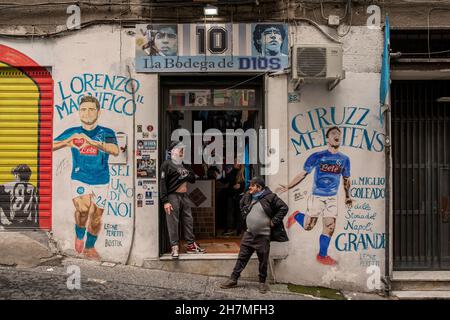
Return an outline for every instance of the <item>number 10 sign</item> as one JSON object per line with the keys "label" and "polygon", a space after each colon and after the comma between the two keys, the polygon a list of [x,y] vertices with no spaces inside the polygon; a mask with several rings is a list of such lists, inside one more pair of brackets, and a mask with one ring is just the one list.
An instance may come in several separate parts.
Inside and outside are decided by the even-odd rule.
{"label": "number 10 sign", "polygon": [[137,72],[200,72],[235,71],[247,72],[281,70],[288,67],[288,24],[277,23],[229,24],[142,24],[136,25],[136,66]]}

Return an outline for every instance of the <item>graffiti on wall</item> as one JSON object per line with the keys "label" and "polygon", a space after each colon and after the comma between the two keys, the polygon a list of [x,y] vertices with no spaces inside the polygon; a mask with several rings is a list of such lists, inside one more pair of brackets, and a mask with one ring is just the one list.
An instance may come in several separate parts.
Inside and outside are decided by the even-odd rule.
{"label": "graffiti on wall", "polygon": [[288,217],[288,227],[290,227],[296,222],[306,231],[312,230],[316,225],[319,217],[322,216],[323,231],[319,239],[320,250],[316,258],[318,262],[327,265],[333,265],[337,262],[327,254],[331,239],[334,233],[338,211],[337,196],[342,176],[345,193],[345,206],[351,207],[353,201],[350,196],[350,185],[351,163],[350,158],[340,151],[342,132],[339,127],[335,126],[328,129],[325,134],[327,141],[327,148],[313,153],[307,158],[303,166],[303,170],[290,182],[288,186],[283,186],[279,189],[280,193],[300,184],[309,174],[314,173],[312,191],[307,200],[307,207],[306,211],[297,211]]}
{"label": "graffiti on wall", "polygon": [[144,96],[140,94],[140,89],[141,85],[138,80],[118,75],[111,75],[100,73],[93,74],[91,73],[85,73],[72,77],[68,83],[58,82],[57,87],[61,100],[59,103],[55,104],[55,109],[60,120],[78,111],[78,107],[80,103],[80,99],[86,94],[92,95],[97,98],[100,104],[100,109],[114,112],[121,115],[132,116],[135,114],[137,106],[144,104]]}
{"label": "graffiti on wall", "polygon": [[[0,149],[0,155],[2,166],[0,170],[0,229],[51,229],[51,195],[52,165],[51,142],[53,111],[53,82],[50,72],[27,56],[20,52],[4,45],[0,45],[0,93],[5,99],[0,100],[0,117],[4,120],[0,129],[1,140]],[[28,108],[25,113],[24,107]]]}
{"label": "graffiti on wall", "polygon": [[[130,176],[130,165],[125,166],[115,164],[110,166],[110,175],[111,177],[106,209],[106,215],[122,220],[132,218],[132,204],[134,197],[134,191],[132,186],[127,184],[127,183],[124,179]],[[104,231],[104,239],[105,248],[112,247],[123,247],[125,238],[126,238],[123,224],[117,223],[105,223],[103,227]]]}
{"label": "graffiti on wall", "polygon": [[328,142],[326,135],[327,128],[335,126],[339,127],[341,131],[341,145],[348,147],[377,152],[382,152],[384,149],[384,134],[376,130],[371,130],[367,121],[370,114],[370,109],[361,107],[346,107],[342,108],[342,115],[340,110],[333,106],[328,108],[322,107],[311,110],[305,113],[296,114],[291,121],[292,130],[295,132],[295,136],[291,138],[291,142],[296,151],[296,155],[300,155],[305,152],[314,148],[327,146]]}
{"label": "graffiti on wall", "polygon": [[386,248],[386,236],[384,232],[378,232],[376,229],[376,221],[381,218],[379,212],[371,206],[370,201],[377,200],[385,200],[385,177],[361,176],[352,180],[352,186],[350,190],[350,194],[355,200],[356,205],[346,211],[344,218],[344,225],[343,232],[336,235],[335,246],[338,252],[359,252],[360,265],[367,267],[371,265],[380,266],[380,261],[377,255],[367,252]]}
{"label": "graffiti on wall", "polygon": [[81,125],[68,128],[54,139],[53,147],[54,151],[70,147],[72,158],[71,185],[70,183],[71,199],[75,212],[75,251],[88,258],[101,259],[95,247],[102,226],[102,216],[107,204],[110,182],[110,174],[108,162],[110,156],[119,156],[119,150],[115,132],[111,129],[98,124],[101,110],[99,101],[94,97],[87,95],[80,99],[78,114]]}
{"label": "graffiti on wall", "polygon": [[30,183],[29,183],[32,173],[30,166],[23,164],[12,169],[11,172],[15,179],[15,181],[0,185],[0,225],[6,228],[39,228],[38,199],[37,188]]}
{"label": "graffiti on wall", "polygon": [[[360,266],[379,265],[379,261],[372,250],[385,249],[385,234],[376,230],[376,221],[380,214],[373,209],[373,201],[384,200],[385,190],[385,179],[381,177],[352,176],[352,167],[359,159],[355,156],[355,152],[381,152],[384,148],[384,134],[369,127],[370,108],[346,107],[338,110],[334,107],[313,109],[307,112],[294,115],[291,124],[294,135],[291,139],[297,160],[303,159],[300,172],[286,185],[281,185],[277,190],[278,194],[294,188],[294,202],[302,204],[288,216],[287,227],[306,232],[317,229],[316,225],[321,220],[321,231],[315,247],[319,249],[314,260],[324,265],[337,265],[338,259],[329,255],[329,248],[334,244],[337,254],[344,252],[356,252],[360,254]],[[336,233],[337,225],[343,228]],[[312,184],[306,185],[306,180]],[[346,147],[344,152],[341,147]]]}

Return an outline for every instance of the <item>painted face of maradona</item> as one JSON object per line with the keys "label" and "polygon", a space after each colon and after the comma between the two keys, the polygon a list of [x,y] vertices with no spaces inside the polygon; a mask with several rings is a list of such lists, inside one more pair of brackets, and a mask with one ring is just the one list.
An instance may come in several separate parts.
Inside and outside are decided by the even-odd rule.
{"label": "painted face of maradona", "polygon": [[261,48],[265,55],[275,56],[280,54],[281,52],[281,48],[283,40],[282,37],[281,33],[279,29],[274,27],[270,27],[265,30],[264,31],[261,36]]}
{"label": "painted face of maradona", "polygon": [[156,33],[155,38],[155,45],[161,54],[167,56],[173,56],[177,54],[177,35],[174,29],[170,27],[163,27]]}
{"label": "painted face of maradona", "polygon": [[337,129],[332,129],[328,134],[328,144],[332,147],[336,149],[338,149],[340,145],[341,141],[341,132]]}

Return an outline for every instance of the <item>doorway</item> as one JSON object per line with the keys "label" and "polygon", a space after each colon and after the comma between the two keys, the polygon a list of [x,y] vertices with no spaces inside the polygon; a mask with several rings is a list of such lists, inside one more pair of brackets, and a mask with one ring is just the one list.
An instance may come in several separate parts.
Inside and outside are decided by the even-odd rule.
{"label": "doorway", "polygon": [[[183,129],[191,133],[187,146],[186,158],[190,159],[191,167],[196,176],[196,183],[188,185],[188,194],[191,201],[196,241],[209,253],[224,254],[235,254],[239,252],[240,236],[246,225],[242,220],[239,208],[239,200],[248,187],[248,179],[258,169],[256,165],[246,165],[243,160],[245,148],[248,144],[248,139],[241,141],[230,136],[230,131],[242,130],[246,132],[252,129],[258,130],[263,127],[263,75],[230,75],[212,76],[199,75],[197,76],[169,76],[160,78],[161,89],[160,136],[160,163],[168,158],[167,147],[170,143],[172,134],[176,129]],[[160,254],[170,253],[170,248],[164,210],[160,209]],[[220,148],[213,147],[216,138],[213,137],[211,130],[215,130],[215,134],[219,134],[223,142],[217,144]],[[181,240],[180,245],[180,253],[184,253],[185,245]],[[232,144],[227,146],[227,140],[231,137]],[[185,238],[180,232],[180,240]]]}
{"label": "doorway", "polygon": [[450,270],[450,81],[423,81],[393,81],[392,89],[393,193],[394,223],[394,270]]}

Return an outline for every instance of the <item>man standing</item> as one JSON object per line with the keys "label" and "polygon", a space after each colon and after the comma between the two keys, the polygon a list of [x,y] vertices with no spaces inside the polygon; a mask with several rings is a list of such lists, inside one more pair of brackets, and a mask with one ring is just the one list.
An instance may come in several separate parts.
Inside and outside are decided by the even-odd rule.
{"label": "man standing", "polygon": [[233,271],[229,279],[220,285],[221,288],[226,289],[236,287],[238,279],[246,266],[252,255],[256,251],[259,262],[259,282],[260,284],[259,291],[265,294],[268,290],[266,283],[268,262],[270,250],[270,240],[282,242],[289,241],[283,225],[283,219],[286,215],[288,211],[288,206],[278,196],[265,186],[264,180],[258,176],[250,181],[249,191],[242,198],[240,204],[241,210],[243,217],[246,221],[247,229],[242,238],[240,247],[240,251]]}
{"label": "man standing", "polygon": [[330,241],[335,229],[338,211],[337,206],[337,194],[340,184],[340,177],[343,176],[345,195],[345,203],[348,207],[352,207],[352,200],[350,197],[350,158],[339,151],[341,136],[341,130],[337,127],[332,127],[327,130],[326,134],[328,149],[311,154],[307,159],[304,165],[304,170],[291,181],[288,186],[282,186],[276,190],[281,193],[296,186],[304,180],[308,174],[315,170],[313,188],[312,192],[307,201],[307,209],[306,214],[296,210],[288,219],[288,229],[297,221],[304,230],[309,231],[313,229],[320,215],[323,215],[323,230],[319,240],[320,248],[319,252],[316,258],[319,263],[326,265],[335,265],[337,262],[327,254]]}
{"label": "man standing", "polygon": [[184,233],[187,243],[187,253],[204,253],[205,251],[195,242],[193,230],[193,218],[191,210],[191,202],[187,194],[187,183],[195,183],[195,175],[190,168],[183,164],[184,152],[184,147],[179,141],[175,141],[170,144],[168,151],[170,154],[170,159],[163,162],[160,169],[161,173],[160,180],[160,197],[166,214],[166,218],[169,235],[169,239],[172,247],[171,253],[173,258],[179,258],[179,220],[182,219],[184,229]]}
{"label": "man standing", "polygon": [[[94,96],[85,96],[80,99],[79,115],[82,126],[69,128],[54,139],[53,150],[57,150],[67,147],[71,147],[72,157],[71,190],[73,203],[75,207],[75,250],[79,253],[83,253],[86,258],[101,260],[94,246],[102,226],[101,219],[106,203],[110,179],[108,161],[110,155],[118,156],[119,152],[116,136],[113,130],[97,125],[100,112],[100,103]],[[86,235],[86,242],[83,241]]]}
{"label": "man standing", "polygon": [[256,24],[253,34],[253,43],[255,48],[261,56],[287,56],[287,54],[283,53],[282,49],[286,36],[286,32],[282,24]]}

